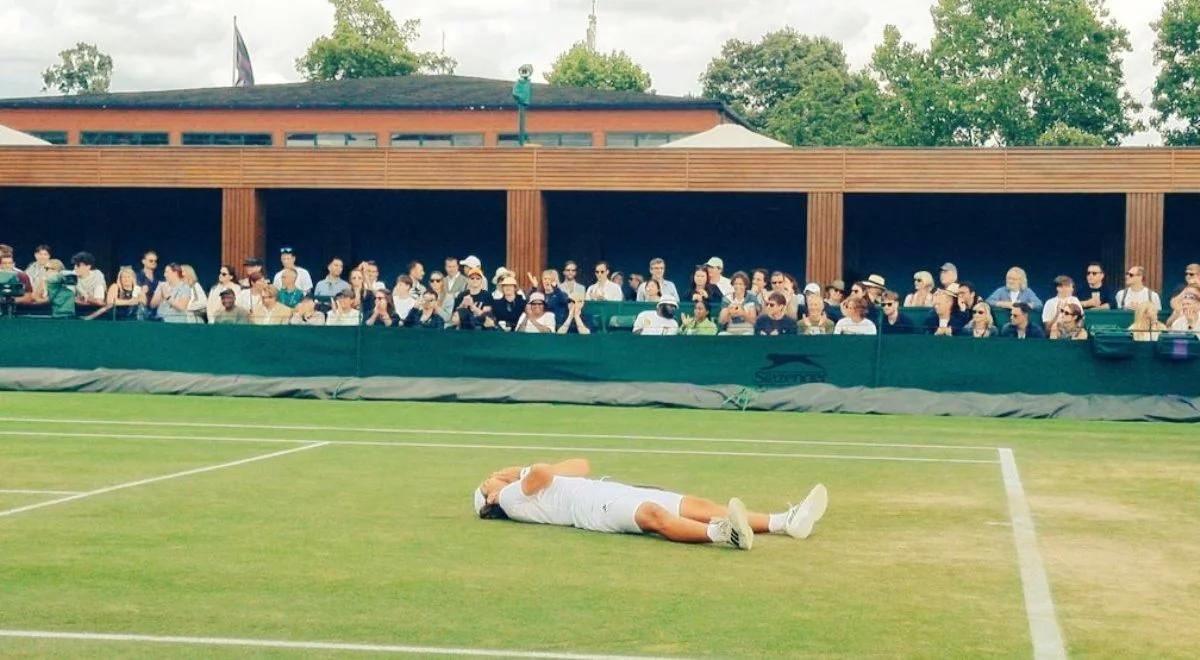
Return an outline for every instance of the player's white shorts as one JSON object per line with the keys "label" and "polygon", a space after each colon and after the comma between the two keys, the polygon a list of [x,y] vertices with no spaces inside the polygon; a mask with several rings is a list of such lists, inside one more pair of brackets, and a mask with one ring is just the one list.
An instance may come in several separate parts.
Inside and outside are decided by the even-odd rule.
{"label": "player's white shorts", "polygon": [[661,506],[674,515],[679,515],[683,495],[664,490],[631,486],[613,482],[613,487],[606,496],[585,507],[578,508],[575,512],[575,526],[582,529],[611,533],[627,533],[638,534],[643,533],[635,521],[636,510],[644,503],[650,502]]}

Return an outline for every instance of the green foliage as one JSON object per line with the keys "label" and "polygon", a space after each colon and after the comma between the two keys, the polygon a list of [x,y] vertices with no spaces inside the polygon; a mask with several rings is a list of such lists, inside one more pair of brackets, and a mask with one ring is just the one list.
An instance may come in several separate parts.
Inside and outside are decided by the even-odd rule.
{"label": "green foliage", "polygon": [[419,37],[420,21],[415,19],[399,24],[379,0],[329,0],[335,9],[334,28],[331,35],[319,37],[310,46],[303,57],[296,60],[296,69],[308,80],[328,80],[408,75],[422,72],[452,74],[457,63],[453,58],[437,53],[415,53],[408,45]]}
{"label": "green foliage", "polygon": [[544,76],[546,81],[553,85],[583,87],[610,90],[647,92],[652,84],[650,75],[638,64],[623,51],[614,51],[608,54],[594,52],[582,43],[577,43],[568,50],[558,56],[548,73]]}
{"label": "green foliage", "polygon": [[724,102],[756,128],[794,145],[860,145],[870,142],[869,125],[878,101],[876,83],[863,73],[851,73],[841,44],[828,38],[803,35],[789,27],[765,35],[757,44],[734,39],[724,43],[720,55],[712,60],[701,78],[704,95]]}
{"label": "green foliage", "polygon": [[1102,0],[939,0],[932,9],[935,33],[928,51],[901,41],[898,30],[890,25],[873,57],[872,68],[884,85],[878,135],[889,143],[919,145],[1030,145],[1059,122],[1101,137],[1106,144],[1118,144],[1121,138],[1142,127],[1131,115],[1141,108],[1123,88],[1120,54],[1130,49],[1127,32],[1109,17]]}
{"label": "green foliage", "polygon": [[1167,145],[1200,145],[1200,0],[1166,0],[1159,21],[1152,24],[1157,34],[1154,50],[1155,62],[1161,67],[1153,88],[1152,108],[1159,114],[1151,122],[1162,134]]}
{"label": "green foliage", "polygon": [[113,61],[110,56],[102,52],[93,44],[78,42],[75,47],[59,52],[61,62],[46,69],[43,73],[43,91],[55,89],[65,95],[77,94],[103,93],[108,92],[111,81]]}
{"label": "green foliage", "polygon": [[1105,141],[1102,137],[1059,122],[1050,128],[1037,138],[1036,145],[1046,147],[1060,147],[1081,146],[1094,147],[1105,146]]}

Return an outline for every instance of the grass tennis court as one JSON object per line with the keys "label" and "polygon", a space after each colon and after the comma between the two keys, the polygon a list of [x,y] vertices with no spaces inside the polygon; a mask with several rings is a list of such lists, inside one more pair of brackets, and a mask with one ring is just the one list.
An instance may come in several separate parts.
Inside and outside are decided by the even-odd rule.
{"label": "grass tennis court", "polygon": [[[1196,608],[1200,596],[1200,433],[1186,425],[720,412],[561,406],[343,402],[97,395],[0,393],[0,656],[244,657],[337,656],[365,650],[434,654],[440,650],[543,652],[547,658],[598,655],[699,656],[1030,656],[1034,650],[1012,513],[1013,495],[997,447],[1011,448],[1033,521],[1056,623],[1069,655],[1183,657],[1200,656]],[[474,518],[470,492],[488,472],[504,465],[586,456],[597,474],[723,500],[737,494],[752,508],[779,511],[821,481],[830,489],[830,511],[809,540],[763,535],[749,552]],[[81,633],[75,640],[42,634]]]}

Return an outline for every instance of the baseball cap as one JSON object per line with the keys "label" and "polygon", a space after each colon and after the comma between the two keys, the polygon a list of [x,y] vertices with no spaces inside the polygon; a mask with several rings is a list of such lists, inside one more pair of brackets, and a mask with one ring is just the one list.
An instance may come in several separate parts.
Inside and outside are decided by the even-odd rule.
{"label": "baseball cap", "polygon": [[477,515],[481,514],[483,509],[486,504],[486,499],[480,488],[476,488],[473,495],[473,504],[474,510]]}
{"label": "baseball cap", "polygon": [[709,259],[704,265],[721,269],[724,267],[723,260],[719,257],[714,256]]}
{"label": "baseball cap", "polygon": [[678,301],[676,297],[670,294],[664,294],[660,299],[657,304],[657,306],[669,305],[674,306],[678,306]]}
{"label": "baseball cap", "polygon": [[804,289],[804,293],[809,294],[821,294],[821,289],[820,285],[815,282],[811,282],[806,285]]}
{"label": "baseball cap", "polygon": [[545,301],[545,297],[543,293],[538,291],[534,291],[529,297],[528,302],[540,301],[543,302]]}
{"label": "baseball cap", "polygon": [[249,257],[244,260],[243,265],[248,266],[263,266],[263,261],[256,257]]}
{"label": "baseball cap", "polygon": [[479,258],[474,255],[470,255],[460,261],[462,264],[470,268],[481,268],[481,262]]}
{"label": "baseball cap", "polygon": [[942,264],[940,268],[941,271],[953,271],[957,272],[957,266],[951,262],[947,262]]}
{"label": "baseball cap", "polygon": [[481,278],[485,277],[483,271],[478,266],[468,268],[467,273],[466,272],[468,278],[477,275]]}

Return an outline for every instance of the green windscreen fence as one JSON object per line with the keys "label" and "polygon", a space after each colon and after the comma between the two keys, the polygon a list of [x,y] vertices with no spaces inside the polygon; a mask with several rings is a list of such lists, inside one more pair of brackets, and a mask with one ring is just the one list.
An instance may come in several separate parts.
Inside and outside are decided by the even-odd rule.
{"label": "green windscreen fence", "polygon": [[625,333],[599,333],[588,336],[441,331],[371,327],[214,326],[152,323],[108,323],[11,318],[0,321],[0,367],[141,369],[225,375],[366,377],[371,376],[525,379],[589,382],[662,382],[771,388],[822,382],[838,386],[899,387],[937,391],[1200,396],[1200,368],[1195,339],[1165,337],[1158,342],[1132,343],[1107,359],[1096,356],[1091,342],[1053,342],[1044,340],[980,339],[924,336],[646,337]]}

